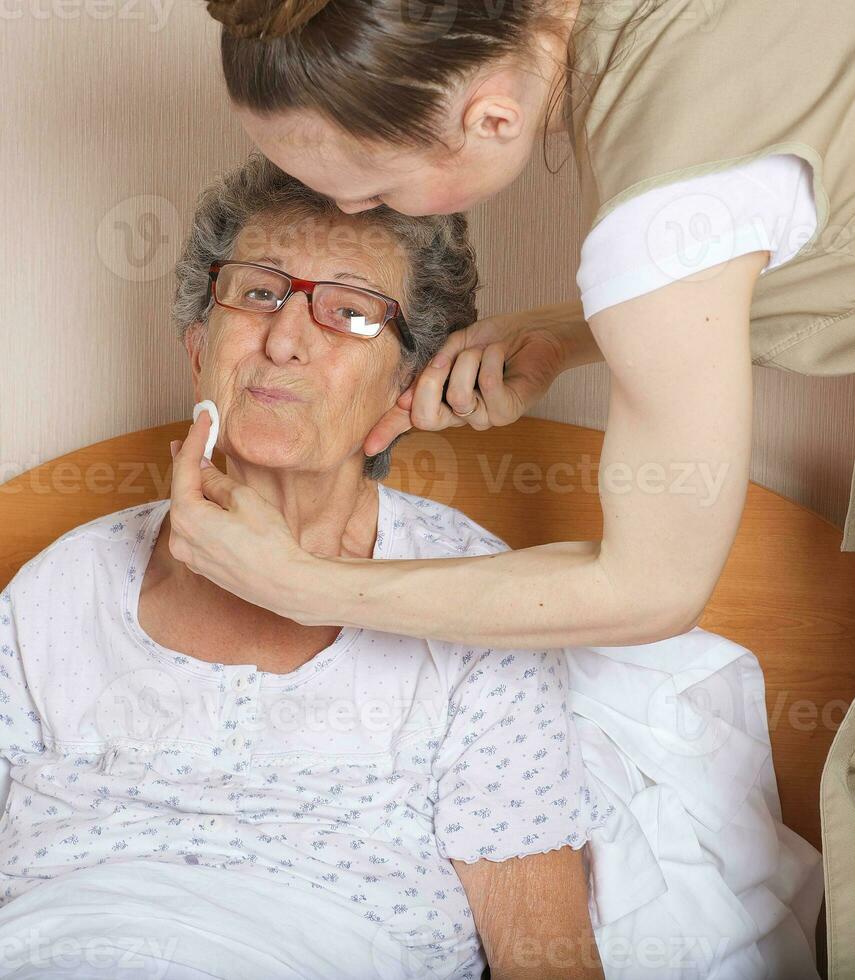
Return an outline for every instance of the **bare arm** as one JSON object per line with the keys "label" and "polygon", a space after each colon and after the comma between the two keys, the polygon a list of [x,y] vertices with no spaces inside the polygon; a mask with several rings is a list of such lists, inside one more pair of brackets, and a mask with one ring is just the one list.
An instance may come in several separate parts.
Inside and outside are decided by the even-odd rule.
{"label": "bare arm", "polygon": [[531,326],[539,326],[543,329],[551,331],[560,337],[563,343],[564,355],[562,371],[587,364],[601,362],[605,359],[604,355],[590,326],[584,316],[581,301],[575,300],[569,302],[546,305],[513,316]]}
{"label": "bare arm", "polygon": [[470,559],[377,562],[337,559],[323,564],[338,598],[337,623],[500,648],[645,643],[683,632],[696,624],[723,568],[742,514],[747,486],[751,439],[752,391],[748,313],[754,285],[769,253],[753,253],[707,271],[699,281],[683,280],[593,316],[590,330],[612,369],[609,414],[600,467],[600,489],[604,518],[603,541],[560,543]]}
{"label": "bare arm", "polygon": [[566,846],[555,851],[497,862],[482,860],[472,864],[453,862],[465,890],[488,961],[492,980],[565,980],[569,977],[587,980],[604,976],[590,920],[587,903],[587,882],[582,851],[575,851]]}

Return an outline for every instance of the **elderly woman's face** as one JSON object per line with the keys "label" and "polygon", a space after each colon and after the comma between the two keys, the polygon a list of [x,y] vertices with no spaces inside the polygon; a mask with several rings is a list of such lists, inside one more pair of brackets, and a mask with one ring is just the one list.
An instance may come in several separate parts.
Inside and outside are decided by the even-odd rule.
{"label": "elderly woman's face", "polygon": [[[366,339],[317,326],[310,315],[306,294],[294,292],[277,313],[250,313],[214,306],[207,325],[194,325],[186,340],[194,370],[196,400],[212,399],[220,410],[221,426],[218,447],[230,456],[265,466],[317,471],[335,468],[360,451],[366,434],[400,395],[402,350],[396,325],[391,321],[376,338]],[[332,219],[309,218],[295,223],[278,215],[258,217],[240,233],[231,260],[257,263],[277,268],[297,278],[336,281],[378,291],[403,303],[406,260],[399,245],[375,226],[343,217]]]}

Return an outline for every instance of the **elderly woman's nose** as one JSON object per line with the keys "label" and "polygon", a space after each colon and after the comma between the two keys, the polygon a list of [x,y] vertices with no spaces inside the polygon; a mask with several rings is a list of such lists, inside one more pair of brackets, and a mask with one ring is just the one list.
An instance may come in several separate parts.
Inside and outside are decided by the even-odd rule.
{"label": "elderly woman's nose", "polygon": [[309,309],[308,297],[301,293],[293,293],[278,312],[267,315],[269,326],[266,343],[267,355],[275,362],[287,361],[295,356],[302,358],[306,355],[313,335],[319,328],[314,324]]}

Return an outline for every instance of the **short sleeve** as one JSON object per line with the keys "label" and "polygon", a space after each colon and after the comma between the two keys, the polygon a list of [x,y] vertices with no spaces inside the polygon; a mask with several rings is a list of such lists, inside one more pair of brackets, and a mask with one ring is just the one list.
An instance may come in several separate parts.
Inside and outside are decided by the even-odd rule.
{"label": "short sleeve", "polygon": [[461,666],[450,695],[448,727],[434,759],[433,773],[436,780],[435,831],[441,856],[470,863],[484,858],[496,861],[567,847],[583,847],[591,829],[601,825],[610,814],[601,811],[587,780],[578,745],[573,717],[565,705],[568,688],[567,663],[560,651],[470,651],[458,655]]}
{"label": "short sleeve", "polygon": [[17,754],[38,754],[45,751],[42,735],[42,721],[34,703],[27,681],[16,627],[14,603],[11,590],[7,588],[0,595],[0,755],[13,763]]}
{"label": "short sleeve", "polygon": [[795,256],[813,238],[818,224],[811,165],[794,154],[772,154],[724,170],[676,181],[646,191],[621,203],[591,230],[583,243],[577,279],[586,320],[602,310],[653,291],[749,252],[769,250],[770,259],[763,273],[779,267]]}

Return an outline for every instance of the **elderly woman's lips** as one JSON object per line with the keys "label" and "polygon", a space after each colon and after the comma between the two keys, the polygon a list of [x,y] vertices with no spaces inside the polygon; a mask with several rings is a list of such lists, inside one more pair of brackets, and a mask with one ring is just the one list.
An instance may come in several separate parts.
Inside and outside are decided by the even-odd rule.
{"label": "elderly woman's lips", "polygon": [[281,389],[260,388],[252,387],[247,389],[257,400],[269,403],[274,402],[297,402],[302,400],[285,390]]}

